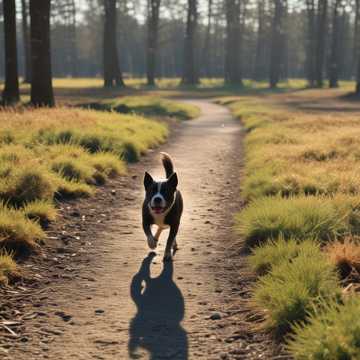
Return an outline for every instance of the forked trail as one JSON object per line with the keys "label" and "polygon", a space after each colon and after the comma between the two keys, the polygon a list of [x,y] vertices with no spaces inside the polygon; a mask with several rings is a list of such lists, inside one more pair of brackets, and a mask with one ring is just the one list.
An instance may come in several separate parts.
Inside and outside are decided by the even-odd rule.
{"label": "forked trail", "polygon": [[[239,333],[239,322],[227,309],[235,306],[242,287],[232,289],[228,277],[238,278],[241,284],[241,271],[227,259],[225,250],[232,239],[232,222],[234,207],[238,206],[241,147],[240,124],[232,118],[227,109],[208,102],[193,100],[202,109],[202,116],[198,119],[183,123],[168,144],[161,148],[173,157],[185,203],[185,210],[178,237],[179,249],[173,263],[161,263],[167,233],[162,235],[156,256],[150,255],[141,226],[141,204],[143,197],[142,177],[145,169],[155,176],[164,176],[157,150],[145,157],[139,164],[130,167],[130,175],[127,179],[127,185],[120,189],[119,201],[115,201],[111,210],[113,215],[104,232],[94,234],[91,261],[79,271],[80,275],[54,290],[43,312],[49,315],[39,323],[33,322],[34,331],[25,342],[16,346],[9,354],[9,358],[18,360],[29,359],[166,359],[176,360],[197,359],[252,359],[264,354],[260,341]],[[41,326],[46,327],[47,336],[41,331]],[[70,315],[71,321],[65,317],[61,313]]]}

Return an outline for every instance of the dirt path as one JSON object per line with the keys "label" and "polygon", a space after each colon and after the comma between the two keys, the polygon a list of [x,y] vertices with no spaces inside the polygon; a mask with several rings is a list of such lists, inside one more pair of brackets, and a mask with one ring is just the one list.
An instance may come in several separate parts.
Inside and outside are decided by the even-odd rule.
{"label": "dirt path", "polygon": [[[225,258],[226,250],[232,239],[232,214],[234,210],[234,200],[238,202],[241,147],[240,126],[225,108],[203,101],[194,101],[202,110],[202,118],[181,125],[173,141],[162,148],[174,158],[180,181],[180,187],[185,200],[185,211],[178,239],[180,249],[176,255],[174,263],[162,264],[165,237],[163,233],[156,257],[150,256],[140,224],[140,207],[143,196],[142,179],[143,170],[148,169],[153,175],[163,177],[163,171],[156,152],[147,156],[141,163],[130,168],[131,183],[121,190],[119,202],[115,201],[113,208],[107,210],[112,212],[112,220],[106,225],[106,231],[95,233],[91,253],[92,260],[82,268],[77,276],[54,289],[42,311],[47,317],[34,321],[29,327],[26,342],[18,344],[7,354],[10,359],[126,359],[208,359],[239,359],[266,358],[266,343],[246,332],[241,333],[239,320],[230,309],[235,309],[246,280],[242,281],[238,271],[231,272],[235,266]],[[237,277],[239,286],[229,285],[229,276],[235,285]]]}

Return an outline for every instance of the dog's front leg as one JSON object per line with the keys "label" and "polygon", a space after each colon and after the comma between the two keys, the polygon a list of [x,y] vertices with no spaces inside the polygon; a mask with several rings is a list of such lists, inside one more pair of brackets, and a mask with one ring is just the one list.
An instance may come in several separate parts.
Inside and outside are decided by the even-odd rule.
{"label": "dog's front leg", "polygon": [[153,250],[157,247],[157,240],[153,235],[151,231],[151,227],[150,223],[143,222],[143,228],[145,235],[146,235],[149,248]]}
{"label": "dog's front leg", "polygon": [[179,224],[176,224],[171,226],[169,235],[166,246],[165,250],[164,261],[171,261],[172,259],[171,250],[175,241],[176,241],[177,231],[178,233]]}

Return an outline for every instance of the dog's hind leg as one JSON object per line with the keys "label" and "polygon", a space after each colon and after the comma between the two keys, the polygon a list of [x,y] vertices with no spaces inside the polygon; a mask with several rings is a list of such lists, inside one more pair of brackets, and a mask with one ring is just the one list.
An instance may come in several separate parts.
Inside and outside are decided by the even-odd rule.
{"label": "dog's hind leg", "polygon": [[172,256],[171,251],[174,245],[174,242],[176,242],[176,236],[178,231],[179,225],[179,223],[176,224],[171,226],[169,235],[166,246],[165,251],[164,257],[164,261],[170,261],[172,260]]}

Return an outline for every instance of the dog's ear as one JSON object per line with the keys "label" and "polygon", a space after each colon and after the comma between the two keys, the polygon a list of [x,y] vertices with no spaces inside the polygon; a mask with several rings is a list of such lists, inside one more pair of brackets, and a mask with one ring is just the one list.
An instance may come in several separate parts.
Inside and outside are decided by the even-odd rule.
{"label": "dog's ear", "polygon": [[173,173],[169,178],[167,182],[170,188],[174,190],[175,191],[178,185],[178,178],[176,173]]}
{"label": "dog's ear", "polygon": [[153,183],[154,182],[152,177],[151,176],[148,172],[145,172],[144,181],[144,186],[146,191]]}

